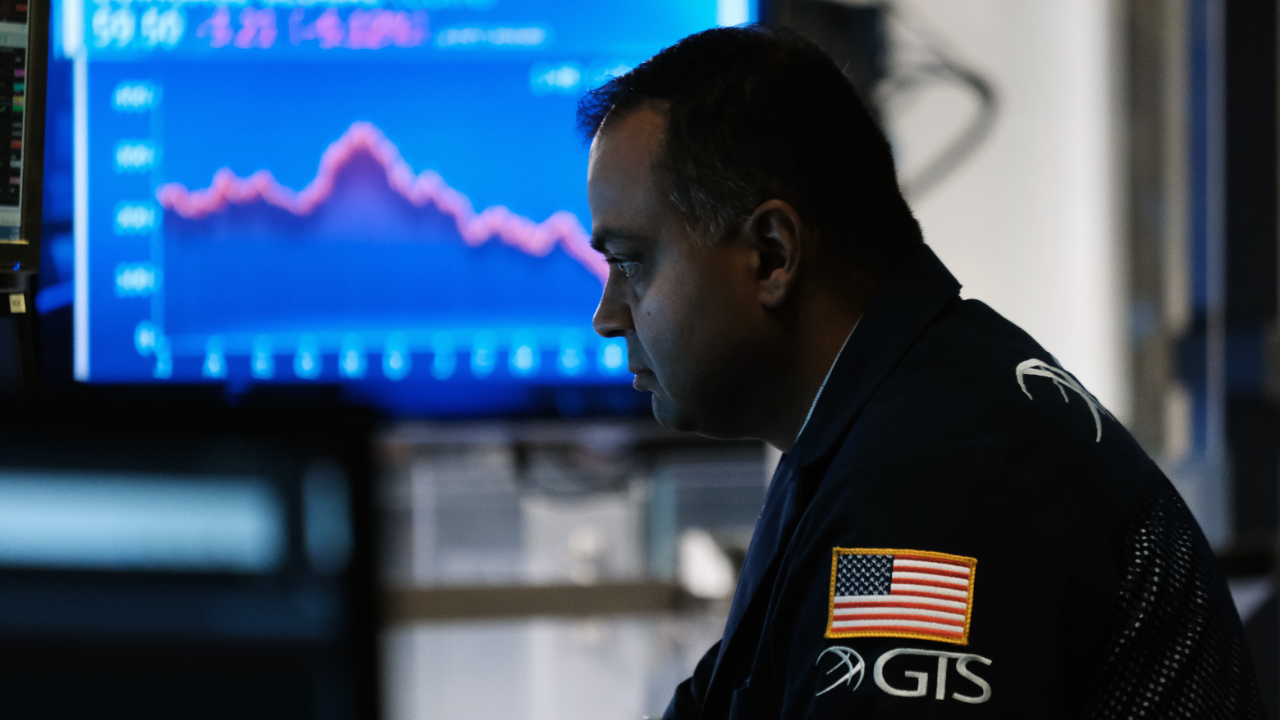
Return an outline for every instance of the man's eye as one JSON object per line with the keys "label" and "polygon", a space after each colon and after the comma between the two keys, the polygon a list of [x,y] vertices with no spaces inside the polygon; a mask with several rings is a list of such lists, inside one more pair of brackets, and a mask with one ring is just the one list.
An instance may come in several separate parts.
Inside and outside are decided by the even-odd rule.
{"label": "man's eye", "polygon": [[639,263],[632,261],[619,261],[618,266],[622,271],[626,277],[631,278],[639,271]]}

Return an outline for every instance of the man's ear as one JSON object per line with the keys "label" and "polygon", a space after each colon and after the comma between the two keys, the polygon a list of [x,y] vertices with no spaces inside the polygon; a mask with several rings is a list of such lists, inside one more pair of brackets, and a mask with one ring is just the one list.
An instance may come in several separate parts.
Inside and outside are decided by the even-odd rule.
{"label": "man's ear", "polygon": [[803,223],[795,209],[785,201],[774,199],[765,202],[758,206],[747,221],[744,229],[758,259],[757,274],[760,301],[765,307],[778,308],[794,290],[802,249]]}

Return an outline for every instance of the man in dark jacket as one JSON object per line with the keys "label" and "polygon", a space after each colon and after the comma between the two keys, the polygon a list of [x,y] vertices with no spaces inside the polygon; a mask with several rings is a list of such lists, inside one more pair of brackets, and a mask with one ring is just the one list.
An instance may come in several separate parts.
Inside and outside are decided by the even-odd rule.
{"label": "man in dark jacket", "polygon": [[693,35],[589,95],[580,106],[580,122],[593,140],[588,180],[595,243],[612,265],[594,325],[602,335],[625,338],[636,388],[651,392],[654,413],[665,425],[716,437],[758,437],[785,451],[766,498],[722,638],[676,691],[666,718],[1037,717],[1259,717],[1259,702],[1237,615],[1204,537],[1173,488],[1117,421],[1035,341],[980,302],[958,298],[959,284],[929,249],[899,192],[888,144],[832,60],[807,41],[769,29],[735,27]]}

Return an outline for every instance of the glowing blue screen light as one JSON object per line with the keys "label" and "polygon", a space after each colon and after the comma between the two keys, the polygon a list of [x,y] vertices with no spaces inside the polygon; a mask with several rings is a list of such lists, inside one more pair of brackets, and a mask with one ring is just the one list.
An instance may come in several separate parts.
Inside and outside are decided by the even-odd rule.
{"label": "glowing blue screen light", "polygon": [[604,341],[600,344],[599,357],[599,363],[600,371],[605,374],[618,374],[626,372],[627,360],[625,340],[615,338]]}
{"label": "glowing blue screen light", "polygon": [[273,485],[265,479],[250,477],[182,477],[139,475],[0,471],[0,565],[105,570],[165,570],[170,571],[262,573],[274,572],[285,556],[287,537],[283,504]]}

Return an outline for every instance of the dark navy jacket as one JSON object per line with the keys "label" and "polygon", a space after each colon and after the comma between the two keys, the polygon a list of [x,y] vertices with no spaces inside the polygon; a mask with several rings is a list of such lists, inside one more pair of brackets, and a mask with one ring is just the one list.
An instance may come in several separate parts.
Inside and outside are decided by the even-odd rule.
{"label": "dark navy jacket", "polygon": [[1120,424],[1028,335],[980,302],[958,298],[959,285],[928,247],[922,247],[882,286],[837,361],[807,425],[776,471],[745,562],[723,637],[679,688],[664,717],[676,720],[909,717],[1260,717],[1258,697],[1238,617],[1203,535],[1169,482]]}

